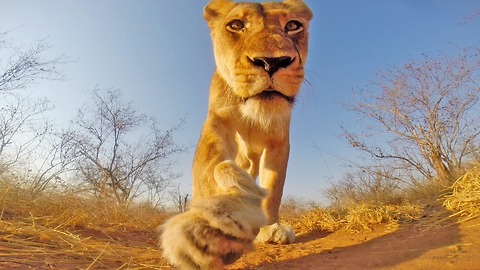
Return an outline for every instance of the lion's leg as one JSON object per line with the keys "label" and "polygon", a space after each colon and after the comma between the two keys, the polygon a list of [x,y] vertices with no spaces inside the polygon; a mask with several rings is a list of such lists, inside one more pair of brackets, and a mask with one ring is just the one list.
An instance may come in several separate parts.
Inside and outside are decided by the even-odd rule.
{"label": "lion's leg", "polygon": [[279,172],[269,169],[263,169],[266,170],[261,175],[260,180],[263,176],[268,178],[265,181],[261,180],[261,186],[269,191],[269,194],[263,202],[263,208],[268,218],[269,224],[277,223],[279,220],[279,209],[281,202],[285,177],[283,172]]}
{"label": "lion's leg", "polygon": [[268,196],[263,202],[263,207],[270,224],[275,223],[279,221],[279,209],[282,197],[286,173],[289,151],[289,147],[288,143],[278,145],[280,146],[265,149],[260,161],[260,173],[259,177],[260,181],[260,186],[268,190],[269,192]]}
{"label": "lion's leg", "polygon": [[263,242],[270,242],[282,244],[287,244],[295,241],[295,235],[292,228],[290,226],[279,223],[279,210],[282,198],[289,152],[289,145],[287,143],[282,146],[275,148],[265,150],[262,157],[260,167],[260,185],[269,191],[269,194],[263,202],[263,208],[271,225],[269,225],[262,227],[258,236],[257,235],[257,240]]}
{"label": "lion's leg", "polygon": [[258,197],[263,198],[266,194],[264,190],[258,186],[252,176],[244,170],[237,165],[234,161],[230,160],[226,160],[221,162],[215,166],[214,174],[214,178],[218,186],[222,191],[224,193],[237,193],[249,195]]}

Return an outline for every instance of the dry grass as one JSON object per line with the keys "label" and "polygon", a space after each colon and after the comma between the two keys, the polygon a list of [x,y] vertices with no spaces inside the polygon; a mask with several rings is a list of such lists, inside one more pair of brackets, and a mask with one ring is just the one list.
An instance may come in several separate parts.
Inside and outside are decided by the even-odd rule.
{"label": "dry grass", "polygon": [[[101,200],[71,192],[47,192],[36,196],[23,189],[4,182],[0,182],[0,269],[171,269],[162,258],[156,247],[156,228],[167,216],[146,205],[121,205],[109,200]],[[440,199],[445,209],[435,206],[437,210],[427,213],[422,205],[405,203],[400,205],[362,204],[340,210],[326,209],[294,198],[286,200],[287,204],[282,207],[284,216],[288,218],[287,223],[291,224],[299,235],[303,235],[318,231],[334,232],[343,229],[353,231],[371,230],[380,224],[398,224],[404,222],[419,221],[417,224],[423,227],[435,226],[453,217],[458,217],[458,222],[480,217],[480,164],[470,169],[456,181],[448,195]],[[430,218],[424,220],[425,215]]]}
{"label": "dry grass", "polygon": [[450,216],[453,217],[458,217],[460,222],[480,217],[480,164],[476,164],[471,168],[466,170],[465,174],[456,181],[451,188],[451,193],[445,196],[445,200],[443,204],[445,208],[455,213]]}
{"label": "dry grass", "polygon": [[286,222],[291,224],[297,234],[307,234],[311,232],[320,231],[325,231],[332,232],[336,231],[344,225],[340,222],[341,218],[336,212],[331,211],[327,211],[321,208],[314,208],[295,218],[290,219],[286,221]]}
{"label": "dry grass", "polygon": [[480,162],[467,170],[454,184],[449,190],[448,195],[442,196],[434,202],[431,195],[437,193],[437,189],[421,190],[429,194],[429,205],[425,202],[384,205],[376,203],[363,203],[338,210],[327,210],[317,207],[308,210],[304,210],[302,215],[298,216],[287,221],[293,225],[296,231],[302,234],[307,234],[314,231],[322,231],[333,232],[343,229],[354,231],[370,230],[380,224],[395,224],[416,221],[417,226],[422,228],[422,230],[427,230],[435,226],[446,226],[480,217]]}
{"label": "dry grass", "polygon": [[[4,183],[0,185],[0,259],[0,268],[16,269],[26,269],[30,268],[43,269],[171,269],[162,259],[156,247],[156,228],[167,216],[150,207],[135,205],[128,206],[120,205],[108,200],[101,200],[76,194],[72,192],[50,192],[38,195],[33,195],[23,189]],[[342,211],[326,210],[307,202],[290,200],[290,207],[284,207],[290,214],[288,221],[300,235],[315,231],[327,231],[332,232],[342,229],[357,231],[367,229],[372,229],[375,225],[415,219],[420,211],[415,205],[391,206],[376,206],[364,204]]]}
{"label": "dry grass", "polygon": [[144,206],[131,206],[119,205],[111,201],[101,200],[80,196],[76,194],[63,192],[59,193],[51,192],[38,195],[34,195],[21,188],[15,187],[3,182],[0,186],[0,259],[0,268],[5,269],[151,269],[168,268],[161,258],[160,252],[156,248],[156,240],[155,229],[166,217],[152,208]]}
{"label": "dry grass", "polygon": [[414,220],[418,220],[422,217],[424,212],[422,206],[413,204],[391,205],[379,206],[366,204],[362,204],[342,211],[326,210],[319,208],[315,208],[295,219],[288,220],[299,234],[307,234],[314,231],[321,231],[334,232],[343,229],[353,231],[372,230],[376,225],[383,224],[389,224],[406,222],[410,222]]}

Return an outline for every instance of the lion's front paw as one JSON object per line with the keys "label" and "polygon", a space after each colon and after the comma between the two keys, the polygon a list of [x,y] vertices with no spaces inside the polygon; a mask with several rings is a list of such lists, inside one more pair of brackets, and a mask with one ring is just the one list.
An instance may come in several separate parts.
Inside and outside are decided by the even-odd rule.
{"label": "lion's front paw", "polygon": [[265,243],[286,244],[290,244],[294,242],[296,238],[295,234],[292,227],[288,225],[284,224],[274,223],[275,224],[265,226],[261,228],[256,238],[256,241]]}

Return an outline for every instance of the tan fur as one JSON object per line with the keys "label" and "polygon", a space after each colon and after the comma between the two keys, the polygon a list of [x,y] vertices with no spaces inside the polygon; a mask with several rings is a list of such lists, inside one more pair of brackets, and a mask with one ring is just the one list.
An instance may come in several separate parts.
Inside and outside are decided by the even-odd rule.
{"label": "tan fur", "polygon": [[[215,59],[217,68],[213,76],[210,91],[209,109],[195,155],[193,167],[193,205],[190,210],[173,218],[163,225],[161,241],[165,257],[180,269],[219,270],[240,257],[242,253],[250,249],[258,230],[266,224],[273,224],[262,229],[258,239],[271,242],[290,243],[295,239],[292,228],[279,223],[279,211],[289,154],[289,128],[293,101],[299,90],[304,78],[304,67],[308,49],[308,27],[312,14],[302,0],[286,0],[282,2],[254,3],[235,3],[228,0],[212,0],[205,8],[204,16],[211,30]],[[257,176],[262,189],[254,183]]]}

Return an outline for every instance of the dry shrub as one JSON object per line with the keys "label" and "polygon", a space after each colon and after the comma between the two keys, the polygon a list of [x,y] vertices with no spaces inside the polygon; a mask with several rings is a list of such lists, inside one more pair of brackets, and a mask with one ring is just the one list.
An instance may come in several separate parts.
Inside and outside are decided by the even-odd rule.
{"label": "dry shrub", "polygon": [[375,173],[370,170],[357,170],[359,171],[349,172],[345,174],[344,178],[335,183],[331,183],[330,187],[324,191],[325,196],[329,199],[331,205],[337,209],[346,209],[354,207],[360,204],[375,204],[379,205],[392,204],[398,204],[404,201],[404,197],[403,190],[400,184],[393,176],[390,178],[380,173]]}
{"label": "dry shrub", "polygon": [[297,218],[311,210],[318,207],[318,203],[314,201],[310,200],[306,200],[292,195],[286,195],[282,200],[280,208],[280,215],[285,219],[293,219]]}
{"label": "dry shrub", "polygon": [[445,185],[444,185],[437,181],[433,181],[423,180],[424,181],[419,181],[412,186],[405,189],[404,192],[404,201],[413,202],[424,205],[429,205],[437,203],[439,197],[445,189]]}
{"label": "dry shrub", "polygon": [[477,163],[470,168],[455,182],[451,188],[451,193],[445,196],[445,200],[443,204],[445,208],[455,213],[450,216],[460,217],[460,221],[466,221],[480,216],[480,163]]}

